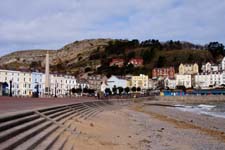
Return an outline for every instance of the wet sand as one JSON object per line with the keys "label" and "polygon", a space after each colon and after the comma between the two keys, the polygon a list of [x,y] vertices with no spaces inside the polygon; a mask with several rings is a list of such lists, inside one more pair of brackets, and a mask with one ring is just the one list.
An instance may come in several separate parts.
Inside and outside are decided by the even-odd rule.
{"label": "wet sand", "polygon": [[182,150],[203,150],[207,149],[212,150],[217,150],[225,149],[225,119],[199,115],[187,112],[183,112],[177,109],[160,106],[156,106],[144,105],[142,102],[141,103],[119,109],[105,111],[90,119],[86,120],[77,119],[73,120],[73,125],[80,134],[77,136],[70,139],[69,142],[74,144],[75,149],[84,150]]}

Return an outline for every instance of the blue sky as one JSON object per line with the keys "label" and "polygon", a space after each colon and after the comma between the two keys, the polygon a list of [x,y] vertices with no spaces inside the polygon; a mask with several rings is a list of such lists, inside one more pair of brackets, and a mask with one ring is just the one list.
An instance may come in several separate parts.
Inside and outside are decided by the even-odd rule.
{"label": "blue sky", "polygon": [[205,44],[211,41],[218,41],[225,44],[225,0],[2,0],[0,7],[0,56],[13,51],[28,49],[58,49],[66,44],[77,40],[99,38],[139,39],[140,40],[145,40],[153,38],[158,39],[161,41],[174,40],[189,41],[198,44]]}

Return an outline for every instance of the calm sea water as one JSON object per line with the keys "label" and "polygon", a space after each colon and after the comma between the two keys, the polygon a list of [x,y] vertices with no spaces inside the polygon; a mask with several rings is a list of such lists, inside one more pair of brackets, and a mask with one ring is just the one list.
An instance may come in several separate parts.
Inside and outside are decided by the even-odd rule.
{"label": "calm sea water", "polygon": [[201,104],[195,105],[197,104],[189,105],[178,105],[176,106],[180,106],[176,108],[183,111],[194,112],[199,114],[203,114],[216,117],[225,118],[225,103],[211,103],[209,104]]}

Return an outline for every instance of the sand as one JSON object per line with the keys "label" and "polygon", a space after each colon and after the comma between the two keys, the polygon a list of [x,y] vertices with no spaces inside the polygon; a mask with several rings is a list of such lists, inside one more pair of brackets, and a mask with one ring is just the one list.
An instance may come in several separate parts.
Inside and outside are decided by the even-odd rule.
{"label": "sand", "polygon": [[193,150],[220,150],[225,149],[225,119],[206,116],[181,111],[176,109],[159,106],[153,106],[145,105],[142,103],[136,103],[131,106],[115,109],[107,110],[88,120],[74,119],[72,124],[76,129],[79,134],[70,138],[68,143],[73,144],[74,148],[80,150]]}

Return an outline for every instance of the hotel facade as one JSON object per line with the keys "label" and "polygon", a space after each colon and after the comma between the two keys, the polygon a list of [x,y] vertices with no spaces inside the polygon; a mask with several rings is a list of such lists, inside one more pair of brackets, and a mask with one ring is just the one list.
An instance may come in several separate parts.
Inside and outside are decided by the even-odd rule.
{"label": "hotel facade", "polygon": [[[30,97],[34,94],[32,93],[38,92],[38,95],[42,97],[43,96],[45,96],[45,75],[44,73],[36,72],[25,72],[9,70],[0,70],[0,83],[6,85],[6,86],[4,90],[2,85],[1,87],[1,91],[5,91],[0,93],[3,93],[10,94],[10,88],[12,92],[12,96],[19,96]],[[68,94],[71,89],[77,87],[77,82],[74,76],[62,75],[56,75],[50,74],[50,94],[53,95],[63,96]]]}

